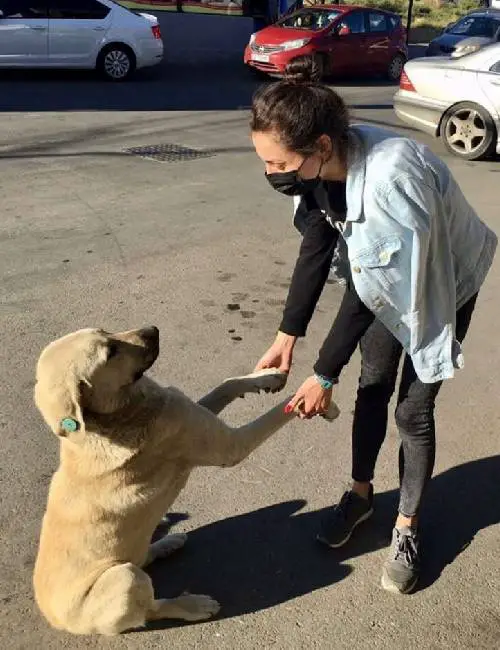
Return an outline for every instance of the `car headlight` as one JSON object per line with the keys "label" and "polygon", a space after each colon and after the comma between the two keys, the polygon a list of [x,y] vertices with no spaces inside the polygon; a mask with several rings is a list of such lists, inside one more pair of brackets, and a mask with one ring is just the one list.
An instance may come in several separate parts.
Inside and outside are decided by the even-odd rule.
{"label": "car headlight", "polygon": [[473,45],[470,45],[462,47],[458,47],[453,51],[452,56],[454,58],[458,58],[464,56],[464,55],[473,53],[479,50],[481,46],[477,44]]}
{"label": "car headlight", "polygon": [[283,51],[284,50],[289,50],[298,49],[302,47],[303,47],[309,43],[311,39],[306,38],[304,39],[299,39],[287,41],[282,44]]}
{"label": "car headlight", "polygon": [[255,42],[256,36],[256,34],[254,33],[252,34],[251,35],[249,41],[249,45],[251,45]]}

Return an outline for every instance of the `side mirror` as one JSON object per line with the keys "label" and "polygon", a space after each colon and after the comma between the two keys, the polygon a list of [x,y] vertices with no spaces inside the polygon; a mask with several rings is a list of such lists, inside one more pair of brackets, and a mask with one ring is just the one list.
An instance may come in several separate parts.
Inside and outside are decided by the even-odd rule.
{"label": "side mirror", "polygon": [[451,22],[452,23],[447,24],[444,28],[442,33],[444,33],[448,32],[455,23]]}
{"label": "side mirror", "polygon": [[339,36],[343,36],[350,35],[351,33],[351,31],[349,27],[345,25],[342,25],[338,32]]}

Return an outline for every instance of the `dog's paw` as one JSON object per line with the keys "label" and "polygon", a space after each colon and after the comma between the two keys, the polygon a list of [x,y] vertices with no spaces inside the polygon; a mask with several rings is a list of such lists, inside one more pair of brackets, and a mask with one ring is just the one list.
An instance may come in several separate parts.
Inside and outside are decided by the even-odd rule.
{"label": "dog's paw", "polygon": [[205,620],[210,618],[217,614],[220,609],[220,604],[209,596],[208,595],[192,594],[184,594],[177,598],[176,599],[176,605],[180,608],[183,619],[187,621],[196,621]]}
{"label": "dog's paw", "polygon": [[322,417],[326,420],[331,422],[338,418],[340,414],[340,410],[336,403],[333,400],[330,404],[328,409],[326,413],[322,414]]}
{"label": "dog's paw", "polygon": [[238,383],[241,398],[247,393],[259,393],[263,391],[267,393],[271,392],[274,393],[283,389],[286,384],[289,375],[274,368],[261,370],[242,377],[234,378]]}
{"label": "dog's paw", "polygon": [[178,533],[174,534],[169,534],[163,537],[151,544],[150,549],[151,560],[166,558],[174,552],[184,546],[187,540],[187,535],[183,533]]}

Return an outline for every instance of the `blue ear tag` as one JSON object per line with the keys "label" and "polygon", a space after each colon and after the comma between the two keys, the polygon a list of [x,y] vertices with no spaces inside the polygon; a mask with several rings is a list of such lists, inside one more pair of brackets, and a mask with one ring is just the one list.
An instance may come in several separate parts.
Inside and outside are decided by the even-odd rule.
{"label": "blue ear tag", "polygon": [[68,417],[61,420],[60,424],[63,430],[64,430],[69,433],[77,431],[79,428],[79,423],[75,420],[71,418]]}

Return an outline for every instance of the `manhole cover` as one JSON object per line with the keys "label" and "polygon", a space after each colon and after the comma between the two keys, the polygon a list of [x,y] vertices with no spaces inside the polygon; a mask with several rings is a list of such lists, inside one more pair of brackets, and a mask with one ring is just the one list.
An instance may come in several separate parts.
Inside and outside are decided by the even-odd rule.
{"label": "manhole cover", "polygon": [[208,150],[198,150],[174,144],[158,144],[125,149],[124,152],[130,154],[139,156],[143,158],[153,160],[159,162],[178,162],[195,159],[213,157],[215,152]]}

